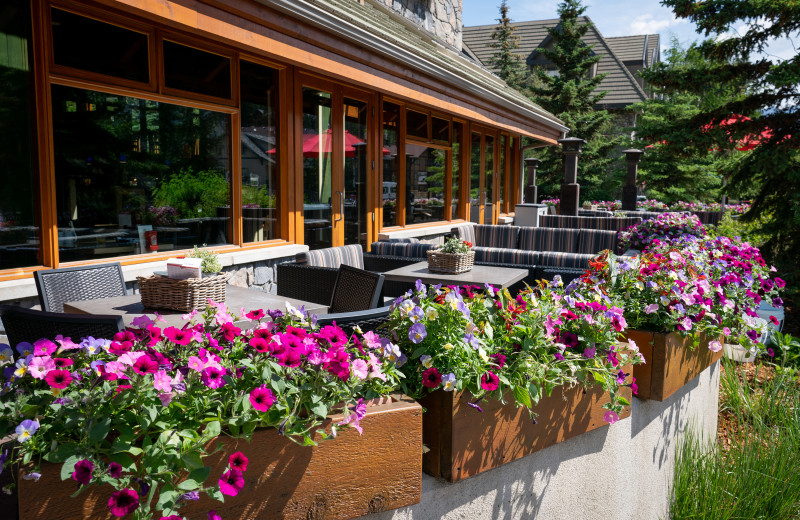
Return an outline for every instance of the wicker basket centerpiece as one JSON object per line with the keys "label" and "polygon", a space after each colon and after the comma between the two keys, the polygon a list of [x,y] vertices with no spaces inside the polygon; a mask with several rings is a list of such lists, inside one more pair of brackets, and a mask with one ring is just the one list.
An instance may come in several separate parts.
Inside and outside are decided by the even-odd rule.
{"label": "wicker basket centerpiece", "polygon": [[137,278],[143,306],[147,309],[167,309],[188,312],[195,309],[203,309],[207,307],[209,299],[218,302],[224,302],[226,298],[226,284],[229,274],[225,273],[211,276],[205,275],[201,278],[189,278],[180,280],[158,275]]}
{"label": "wicker basket centerpiece", "polygon": [[428,250],[427,254],[428,270],[434,272],[453,274],[468,272],[473,268],[475,252],[471,249],[472,244],[457,237],[451,237],[446,240],[443,246],[437,249]]}

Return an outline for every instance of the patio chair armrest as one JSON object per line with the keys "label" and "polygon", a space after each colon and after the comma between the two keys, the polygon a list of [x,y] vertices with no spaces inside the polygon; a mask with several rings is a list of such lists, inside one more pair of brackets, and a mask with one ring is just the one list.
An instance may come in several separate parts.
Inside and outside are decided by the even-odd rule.
{"label": "patio chair armrest", "polygon": [[277,295],[325,305],[330,305],[339,268],[335,268],[311,266],[298,264],[292,261],[276,265],[277,273]]}

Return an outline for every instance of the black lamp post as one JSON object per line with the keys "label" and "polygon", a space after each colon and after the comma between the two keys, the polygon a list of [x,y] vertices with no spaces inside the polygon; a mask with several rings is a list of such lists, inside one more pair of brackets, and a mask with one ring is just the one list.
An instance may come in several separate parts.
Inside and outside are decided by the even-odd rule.
{"label": "black lamp post", "polygon": [[623,188],[622,209],[626,211],[636,211],[636,206],[637,188],[636,189],[638,164],[644,152],[638,149],[627,149],[622,152],[626,154],[627,170],[626,184]]}
{"label": "black lamp post", "polygon": [[560,214],[578,216],[580,186],[577,182],[577,166],[578,156],[581,152],[582,146],[587,142],[580,138],[573,137],[558,140],[564,154],[564,162],[565,182],[561,185],[560,200]]}

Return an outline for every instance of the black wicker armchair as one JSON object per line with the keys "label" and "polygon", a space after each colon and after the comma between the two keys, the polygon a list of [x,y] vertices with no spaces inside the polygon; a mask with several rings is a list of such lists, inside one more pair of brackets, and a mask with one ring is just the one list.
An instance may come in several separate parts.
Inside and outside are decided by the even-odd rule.
{"label": "black wicker armchair", "polygon": [[65,302],[122,296],[126,295],[126,287],[120,263],[107,264],[75,267],[35,271],[34,276],[41,306],[44,311],[62,313]]}
{"label": "black wicker armchair", "polygon": [[322,326],[329,325],[335,323],[347,333],[352,334],[357,326],[363,332],[374,331],[381,325],[387,321],[391,310],[391,306],[383,307],[353,312],[346,312],[322,315],[318,317],[317,325]]}
{"label": "black wicker armchair", "polygon": [[342,264],[339,269],[331,300],[329,306],[329,311],[332,313],[351,312],[376,308],[381,296],[381,291],[384,281],[383,274],[374,273]]}
{"label": "black wicker armchair", "polygon": [[13,347],[22,342],[32,343],[42,338],[53,339],[58,335],[70,338],[76,342],[85,337],[111,339],[114,334],[124,329],[122,316],[55,313],[36,310],[10,305],[0,305],[0,316],[10,343]]}

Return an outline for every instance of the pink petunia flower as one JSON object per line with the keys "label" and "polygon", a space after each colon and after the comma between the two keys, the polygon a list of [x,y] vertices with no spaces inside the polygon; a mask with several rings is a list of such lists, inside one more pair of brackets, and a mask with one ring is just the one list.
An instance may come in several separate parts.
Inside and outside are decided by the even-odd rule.
{"label": "pink petunia flower", "polygon": [[613,424],[620,420],[618,414],[613,411],[609,410],[605,412],[604,417],[604,421],[608,422],[609,424]]}
{"label": "pink petunia flower", "polygon": [[499,379],[497,375],[490,371],[488,371],[481,376],[481,386],[484,390],[488,391],[492,391],[496,390],[499,386]]}
{"label": "pink petunia flower", "polygon": [[234,452],[229,458],[229,466],[234,469],[238,470],[242,472],[246,472],[249,459],[241,452]]}
{"label": "pink petunia flower", "polygon": [[351,364],[351,368],[352,374],[356,376],[358,379],[362,380],[366,379],[369,373],[369,368],[367,364],[364,360],[360,359],[355,359]]}
{"label": "pink petunia flower", "polygon": [[109,476],[113,478],[120,478],[122,474],[122,469],[121,465],[115,462],[111,462],[108,467]]}
{"label": "pink petunia flower", "polygon": [[360,425],[360,421],[366,414],[366,405],[363,401],[363,397],[359,399],[355,406],[348,410],[347,416],[336,425],[339,426],[348,425],[348,424],[359,432],[359,434],[363,434],[363,430]]}
{"label": "pink petunia flower", "polygon": [[137,374],[144,375],[154,373],[158,370],[158,363],[151,358],[151,357],[147,355],[143,355],[136,360],[133,365],[133,369]]}
{"label": "pink petunia flower", "polygon": [[55,363],[51,357],[47,356],[41,357],[33,357],[28,366],[28,370],[32,377],[40,380],[45,378],[46,374],[55,369]]}
{"label": "pink petunia flower", "polygon": [[219,481],[219,488],[221,493],[230,496],[236,496],[244,486],[244,480],[242,472],[236,469],[228,469],[222,476]]}
{"label": "pink petunia flower", "polygon": [[34,355],[39,356],[49,356],[58,349],[57,345],[51,341],[46,339],[39,339],[34,344]]}
{"label": "pink petunia flower", "polygon": [[212,510],[208,512],[208,516],[207,520],[222,520],[221,516],[217,514],[215,510]]}
{"label": "pink petunia flower", "polygon": [[208,367],[202,371],[201,382],[207,387],[213,389],[219,388],[225,385],[224,377],[226,373],[224,369],[213,367]]}
{"label": "pink petunia flower", "polygon": [[274,402],[274,396],[271,390],[266,385],[262,385],[252,390],[249,396],[250,401],[254,409],[261,412],[267,412]]}
{"label": "pink petunia flower", "polygon": [[72,382],[73,378],[69,371],[65,370],[50,370],[44,378],[50,387],[57,389],[62,389],[67,387]]}
{"label": "pink petunia flower", "polygon": [[721,342],[717,340],[712,340],[714,341],[710,341],[708,345],[708,349],[713,352],[719,352],[723,347],[722,343]]}
{"label": "pink petunia flower", "polygon": [[194,335],[192,329],[179,329],[175,327],[167,327],[163,332],[164,336],[173,343],[180,345],[188,345],[192,340]]}

